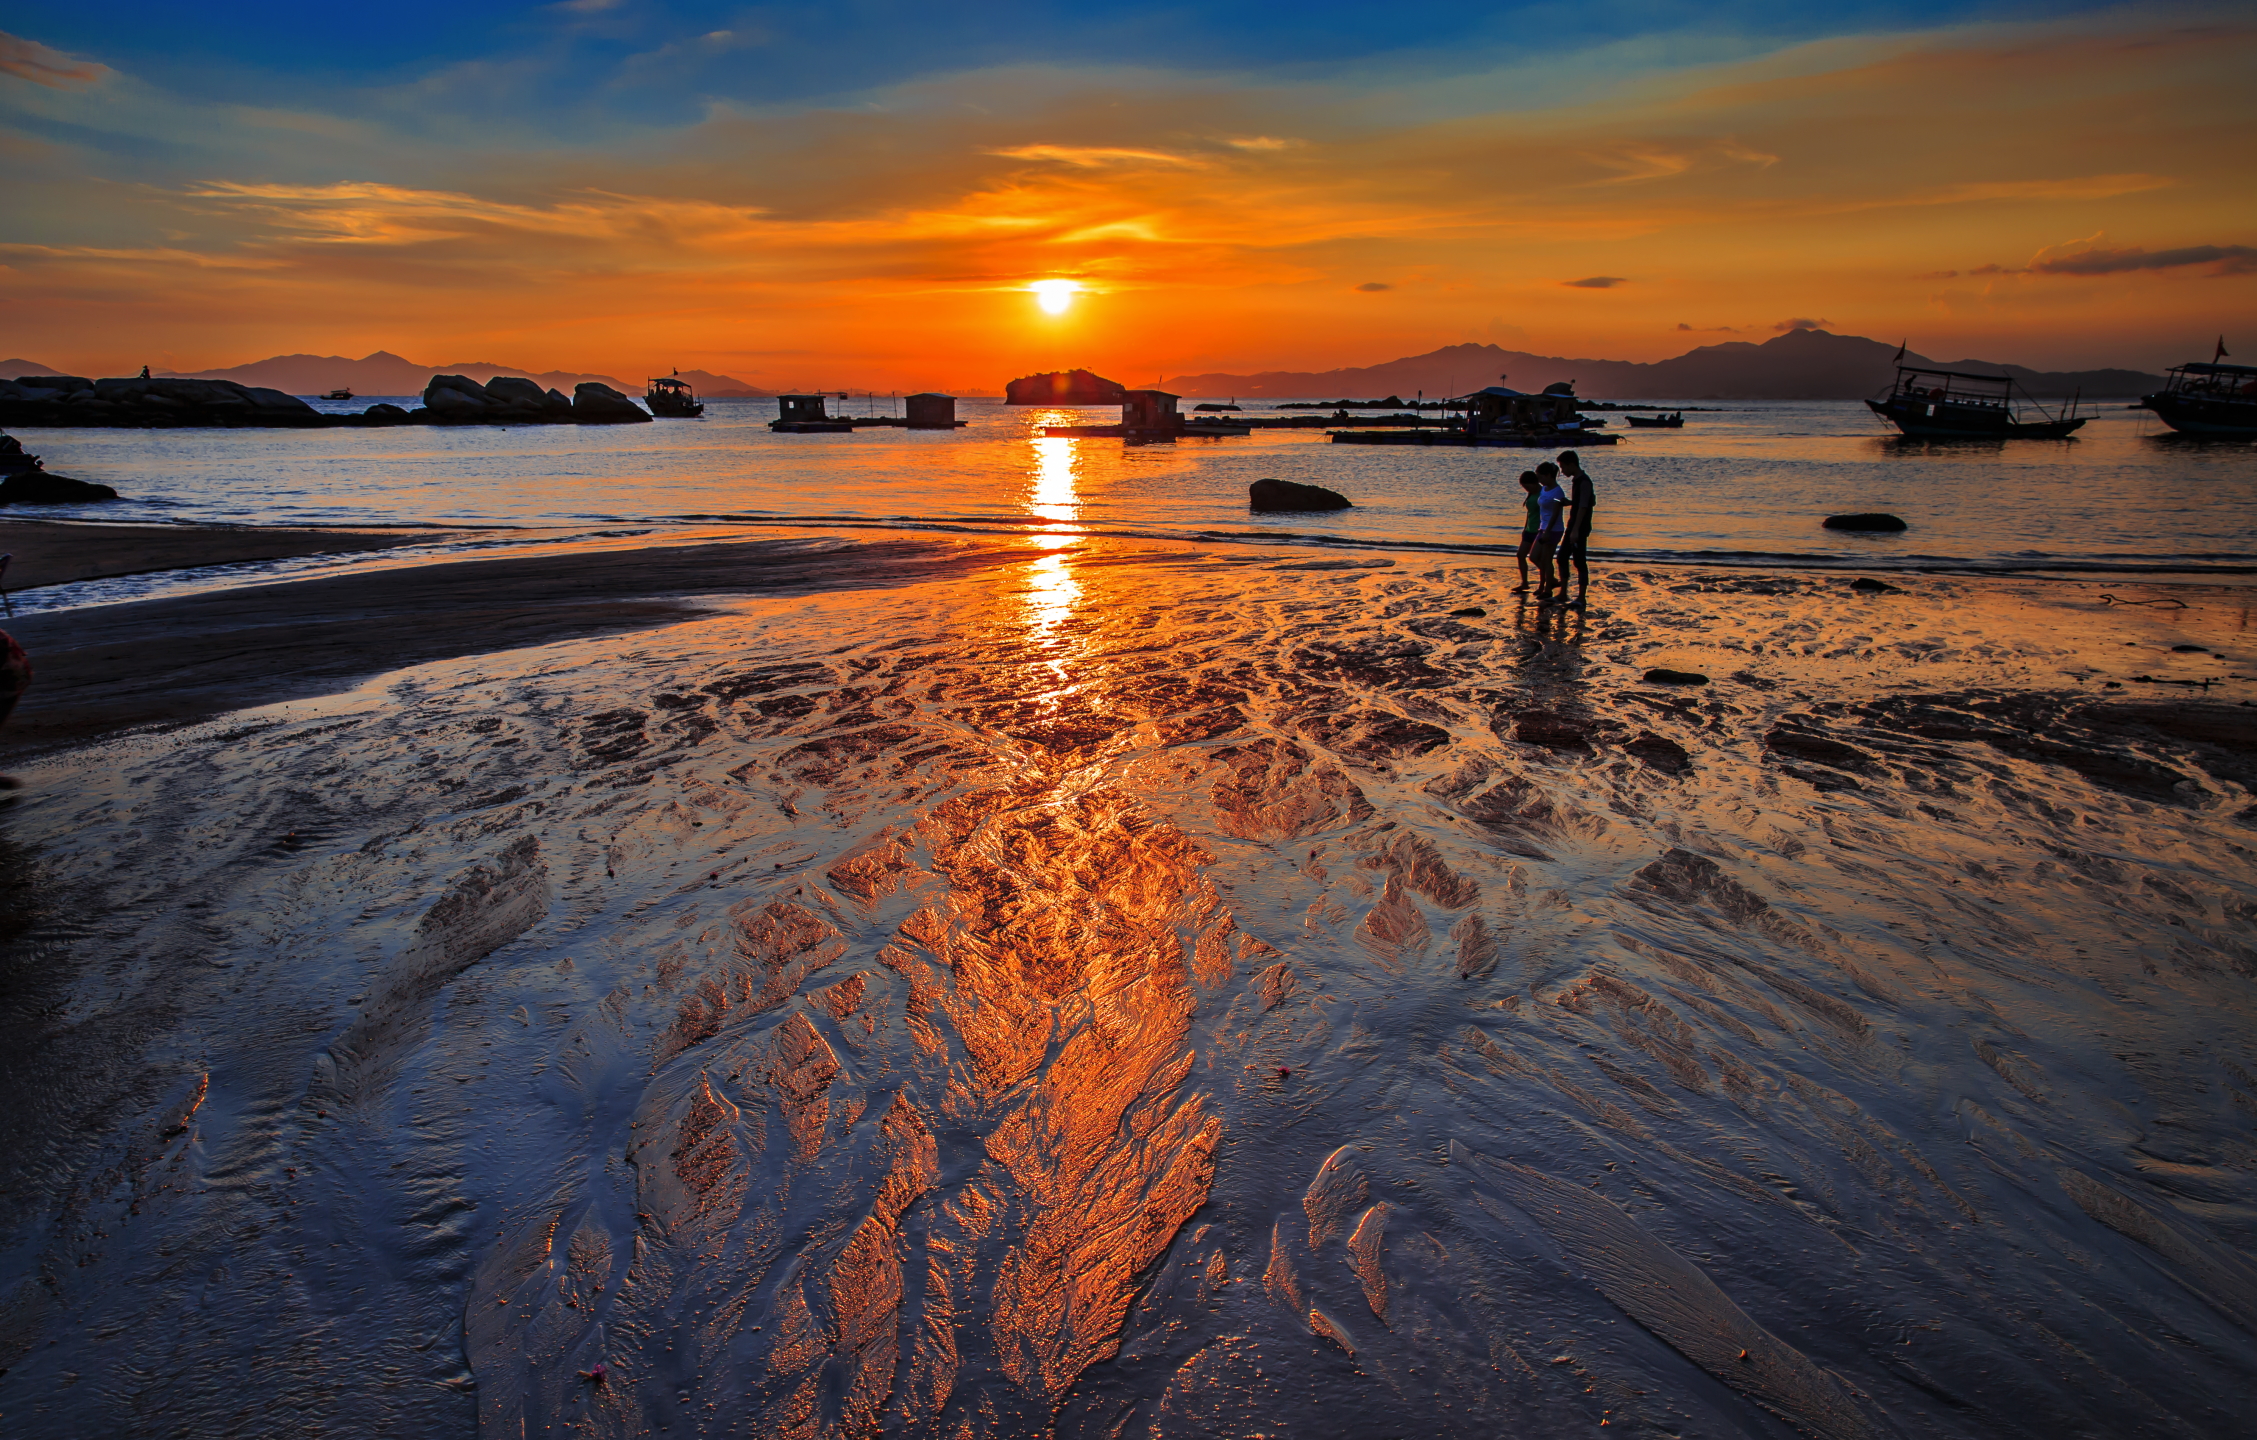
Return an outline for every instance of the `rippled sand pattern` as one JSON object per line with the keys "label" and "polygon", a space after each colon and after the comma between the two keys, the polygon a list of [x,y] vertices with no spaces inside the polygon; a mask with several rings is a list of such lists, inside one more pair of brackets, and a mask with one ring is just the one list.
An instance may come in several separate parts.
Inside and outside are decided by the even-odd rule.
{"label": "rippled sand pattern", "polygon": [[[1093,550],[911,591],[749,603],[727,618],[402,672],[362,694],[112,746],[50,768],[10,822],[8,1245],[0,1290],[0,1414],[10,1435],[1030,1436],[1730,1435],[2237,1435],[2257,1373],[2257,1069],[2252,687],[2166,704],[2099,688],[2132,651],[2159,673],[2184,634],[2238,656],[2247,615],[2216,594],[2174,620],[1949,581],[1868,597],[1827,579],[1660,572],[1601,580],[1587,617],[1517,609],[1487,568]],[[1656,662],[1712,673],[1705,689],[1643,684]]]}

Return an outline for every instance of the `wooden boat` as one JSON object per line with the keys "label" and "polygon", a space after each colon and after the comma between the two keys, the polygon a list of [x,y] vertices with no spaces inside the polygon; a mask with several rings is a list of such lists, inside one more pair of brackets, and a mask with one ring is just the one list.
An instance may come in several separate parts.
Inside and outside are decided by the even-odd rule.
{"label": "wooden boat", "polygon": [[2257,437],[2257,367],[2212,363],[2190,363],[2171,369],[2165,389],[2142,397],[2138,406],[2152,411],[2176,432],[2195,436]]}
{"label": "wooden boat", "polygon": [[1674,412],[1667,415],[1644,416],[1627,414],[1624,418],[1627,424],[1634,428],[1682,428],[1684,424],[1682,412]]}
{"label": "wooden boat", "polygon": [[348,401],[355,398],[354,393],[348,388],[339,388],[327,393],[323,398],[332,401]]}
{"label": "wooden boat", "polygon": [[696,418],[702,415],[704,405],[697,400],[689,383],[674,376],[647,379],[645,401],[652,415],[659,418]]}
{"label": "wooden boat", "polygon": [[[2011,378],[1899,365],[1896,381],[1884,399],[1866,401],[1869,408],[1911,438],[2011,438],[2064,439],[2086,423],[2087,417],[2074,416],[2075,404],[2058,416],[2023,394],[2020,408],[2015,404],[2019,388]],[[2032,412],[2043,418],[2032,420],[2023,417]]]}

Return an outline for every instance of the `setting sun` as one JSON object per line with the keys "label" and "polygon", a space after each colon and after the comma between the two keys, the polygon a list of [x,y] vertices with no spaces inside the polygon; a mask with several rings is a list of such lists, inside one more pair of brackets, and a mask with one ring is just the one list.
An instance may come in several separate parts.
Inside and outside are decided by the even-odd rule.
{"label": "setting sun", "polygon": [[1066,280],[1046,280],[1034,282],[1027,288],[1035,294],[1042,309],[1053,315],[1064,313],[1070,305],[1072,298],[1081,288],[1077,282]]}

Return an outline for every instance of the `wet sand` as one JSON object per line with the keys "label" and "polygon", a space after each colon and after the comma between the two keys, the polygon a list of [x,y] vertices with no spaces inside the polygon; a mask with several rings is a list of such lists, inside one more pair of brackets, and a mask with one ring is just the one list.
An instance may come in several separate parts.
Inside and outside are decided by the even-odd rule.
{"label": "wet sand", "polygon": [[591,641],[691,618],[710,606],[696,597],[913,583],[1021,553],[1017,548],[906,540],[856,544],[826,540],[763,539],[435,563],[23,616],[9,630],[34,658],[35,683],[0,736],[0,757],[84,742],[120,728],[197,719],[253,705],[329,693],[402,666],[577,637]]}
{"label": "wet sand", "polygon": [[13,553],[3,582],[6,590],[17,591],[72,582],[237,563],[352,553],[462,539],[473,531],[408,527],[317,528],[204,525],[141,525],[35,520],[11,516],[0,518],[0,551]]}
{"label": "wet sand", "polygon": [[[0,1410],[14,1433],[302,1434],[307,1424],[424,1435],[1552,1435],[2236,1434],[2257,1372],[2257,877],[2257,700],[2246,592],[1921,579],[1862,595],[1836,577],[1657,569],[1603,574],[1583,615],[1516,605],[1492,567],[1095,544],[1006,564],[960,555],[914,585],[745,595],[596,648],[575,640],[415,664],[355,691],[48,756],[5,814],[0,1143]],[[1646,682],[1653,665],[1707,674],[1703,687]]]}

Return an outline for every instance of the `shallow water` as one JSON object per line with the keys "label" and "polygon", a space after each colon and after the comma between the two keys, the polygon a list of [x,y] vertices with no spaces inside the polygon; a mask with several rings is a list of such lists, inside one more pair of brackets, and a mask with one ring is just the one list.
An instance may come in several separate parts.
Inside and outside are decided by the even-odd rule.
{"label": "shallow water", "polygon": [[[1498,1435],[1598,1427],[1633,1435],[2236,1435],[2257,1369],[2254,759],[2236,680],[2201,705],[2093,704],[2123,669],[2251,672],[2246,594],[2192,591],[2189,611],[2127,613],[2073,587],[1914,579],[1915,594],[1852,597],[1839,580],[1664,569],[1603,578],[1587,616],[1514,607],[1489,569],[1423,558],[1149,553],[1099,543],[960,583],[742,604],[706,623],[405,670],[359,693],[118,742],[50,764],[9,810],[0,877],[40,906],[8,944],[0,1407],[12,1435]],[[1692,690],[1642,683],[1653,663],[1714,675]]]}
{"label": "shallow water", "polygon": [[[766,523],[909,524],[988,530],[1079,528],[1112,535],[1228,538],[1248,543],[1512,546],[1523,518],[1515,477],[1544,453],[1332,446],[1319,430],[1151,445],[1031,435],[1046,420],[1114,421],[1113,410],[1062,412],[961,401],[966,430],[798,436],[768,432],[773,401],[717,401],[704,419],[639,426],[282,431],[38,431],[28,437],[55,470],[116,485],[128,502],[40,512],[103,518],[267,523],[465,523],[574,528],[719,517]],[[2169,438],[2146,413],[2103,408],[2074,441],[1925,443],[1890,437],[1860,404],[1778,401],[1690,413],[1683,432],[1628,432],[1615,448],[1587,448],[1601,498],[1593,551],[1622,559],[2069,571],[2123,569],[2218,575],[2257,573],[2257,444],[2189,444]],[[1327,486],[1355,500],[1354,510],[1324,515],[1254,516],[1244,506],[1246,484],[1264,475]],[[1825,514],[1876,509],[1899,514],[1912,525],[1903,535],[1859,537],[1821,529]]]}

